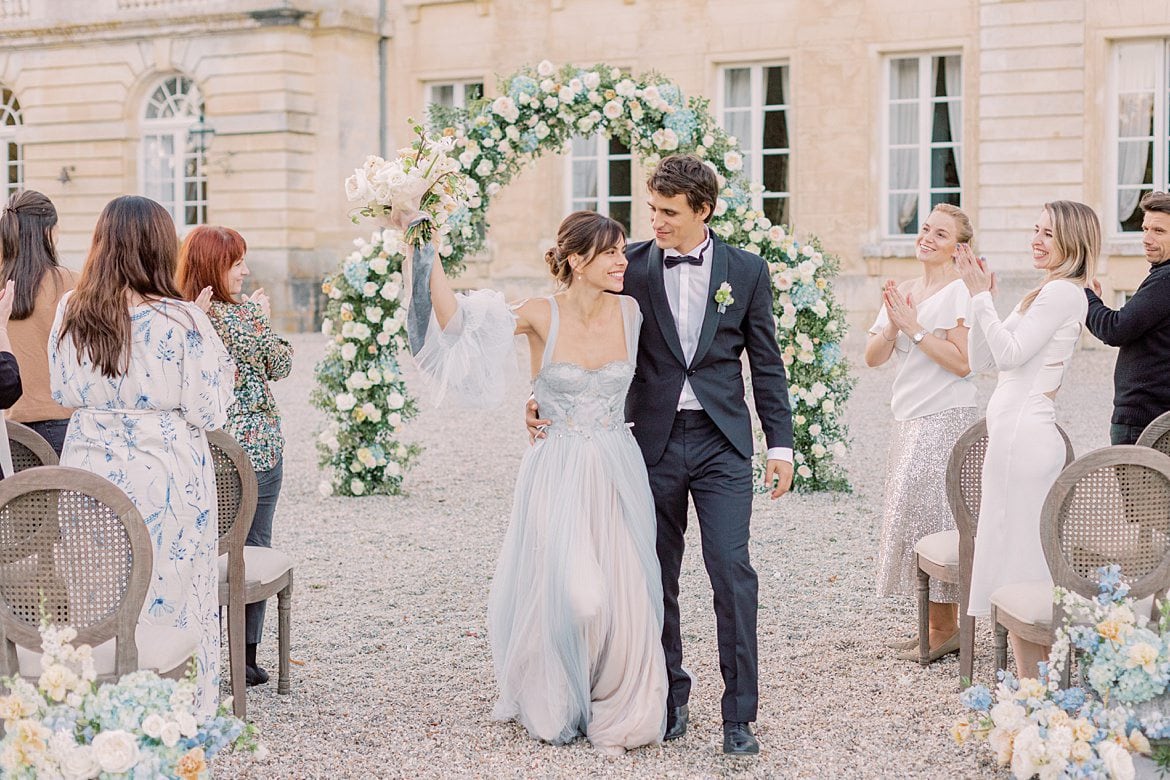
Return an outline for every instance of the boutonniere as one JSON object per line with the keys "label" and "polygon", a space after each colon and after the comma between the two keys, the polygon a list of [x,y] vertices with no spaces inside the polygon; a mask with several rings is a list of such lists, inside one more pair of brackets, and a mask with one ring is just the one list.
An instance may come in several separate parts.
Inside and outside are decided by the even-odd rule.
{"label": "boutonniere", "polygon": [[730,284],[725,281],[719,287],[714,296],[714,300],[718,305],[717,312],[721,314],[726,312],[728,306],[735,302],[732,296],[732,288]]}

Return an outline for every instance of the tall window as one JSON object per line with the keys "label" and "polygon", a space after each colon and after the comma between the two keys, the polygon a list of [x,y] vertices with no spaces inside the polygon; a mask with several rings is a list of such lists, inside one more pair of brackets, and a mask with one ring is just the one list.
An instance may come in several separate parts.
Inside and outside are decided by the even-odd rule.
{"label": "tall window", "polygon": [[425,101],[427,105],[436,104],[448,108],[467,108],[469,104],[483,97],[484,91],[482,81],[429,82],[426,86],[426,92]]}
{"label": "tall window", "polygon": [[737,139],[744,156],[744,171],[752,181],[762,183],[764,192],[754,195],[753,207],[761,209],[774,224],[790,224],[790,200],[789,69],[787,65],[754,65],[722,68],[721,116],[723,128]]}
{"label": "tall window", "polygon": [[5,87],[0,87],[0,167],[0,193],[3,197],[2,202],[6,202],[9,196],[23,185],[23,154],[21,146],[17,140],[18,129],[22,122],[20,106],[13,92]]}
{"label": "tall window", "polygon": [[607,139],[601,133],[588,137],[576,136],[572,139],[569,158],[571,190],[569,194],[570,211],[591,210],[607,215],[624,225],[628,233],[631,227],[632,205],[632,157],[630,149],[615,139]]}
{"label": "tall window", "polygon": [[179,230],[206,222],[207,188],[205,156],[196,146],[197,140],[190,131],[203,112],[202,98],[194,82],[184,76],[172,76],[165,79],[151,92],[144,109],[141,154],[141,192],[169,209]]}
{"label": "tall window", "polygon": [[886,146],[885,195],[884,199],[885,231],[890,236],[917,234],[922,221],[936,204],[945,202],[961,206],[962,103],[960,55],[926,55],[888,59],[888,86],[884,133]]}
{"label": "tall window", "polygon": [[1116,174],[1110,178],[1116,185],[1116,213],[1113,220],[1114,232],[1140,232],[1143,217],[1139,204],[1141,197],[1152,190],[1166,190],[1170,183],[1170,137],[1167,113],[1170,109],[1170,52],[1170,40],[1155,40],[1118,43],[1114,50],[1114,99],[1112,103],[1116,111]]}

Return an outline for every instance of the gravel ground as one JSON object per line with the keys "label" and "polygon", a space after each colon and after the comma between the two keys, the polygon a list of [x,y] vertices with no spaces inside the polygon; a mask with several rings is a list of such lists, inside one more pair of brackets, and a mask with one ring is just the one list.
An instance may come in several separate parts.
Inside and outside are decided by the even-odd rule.
{"label": "gravel ground", "polygon": [[[696,677],[689,732],[680,740],[608,760],[582,740],[560,748],[532,741],[518,726],[489,719],[494,696],[485,607],[494,562],[509,515],[514,477],[525,446],[520,393],[500,410],[486,414],[450,408],[425,411],[405,433],[426,447],[404,497],[322,498],[318,493],[314,434],[324,418],[308,404],[313,368],[326,343],[317,335],[294,336],[296,356],[293,376],[275,385],[289,443],[274,540],[297,560],[293,614],[292,693],[275,694],[275,608],[272,604],[260,662],[274,673],[273,683],[249,690],[249,712],[271,754],[264,763],[232,754],[216,759],[217,776],[249,778],[459,777],[995,777],[987,751],[953,745],[948,727],[959,714],[956,655],[927,669],[894,659],[883,642],[911,635],[916,619],[911,599],[879,599],[874,593],[873,574],[889,419],[890,369],[861,368],[859,342],[851,345],[859,380],[846,412],[853,443],[846,464],[855,488],[852,494],[789,495],[777,502],[756,498],[752,558],[760,576],[760,757],[733,759],[722,757],[719,698],[721,692],[710,590],[698,550],[697,524],[692,523],[681,588],[686,660]],[[1113,351],[1081,350],[1058,401],[1058,415],[1079,453],[1107,444]],[[990,679],[990,633],[983,621],[978,628],[976,678]],[[994,380],[980,379],[984,405]]]}

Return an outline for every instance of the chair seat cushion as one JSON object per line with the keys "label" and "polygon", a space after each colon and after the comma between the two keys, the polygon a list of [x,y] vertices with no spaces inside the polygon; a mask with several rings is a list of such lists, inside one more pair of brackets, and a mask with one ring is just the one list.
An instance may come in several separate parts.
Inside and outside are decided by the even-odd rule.
{"label": "chair seat cushion", "polygon": [[[186,664],[198,648],[198,632],[171,627],[141,624],[136,627],[135,636],[139,659],[138,668],[152,670],[164,674]],[[113,675],[115,668],[115,640],[111,639],[94,648],[93,653],[96,673],[100,676]],[[21,676],[32,678],[39,677],[42,671],[41,660],[42,654],[26,648],[18,646],[17,650]]]}
{"label": "chair seat cushion", "polygon": [[[275,581],[293,568],[293,561],[288,555],[276,549],[256,546],[244,546],[244,555],[245,579],[246,584],[256,584],[265,585]],[[219,584],[227,583],[228,557],[225,553],[219,557]]]}
{"label": "chair seat cushion", "polygon": [[1017,620],[1028,625],[1045,625],[1051,623],[1053,606],[1053,585],[1047,581],[1028,581],[1005,585],[997,589],[991,594],[990,601],[1000,610],[1010,615]]}
{"label": "chair seat cushion", "polygon": [[959,563],[959,532],[953,529],[927,535],[919,540],[913,549],[921,558],[941,566],[952,566],[957,567]]}

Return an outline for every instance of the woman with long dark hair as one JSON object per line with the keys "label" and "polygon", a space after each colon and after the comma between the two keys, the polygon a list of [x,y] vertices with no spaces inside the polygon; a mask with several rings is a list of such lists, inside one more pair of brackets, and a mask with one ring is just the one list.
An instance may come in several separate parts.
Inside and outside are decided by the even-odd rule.
{"label": "woman with long dark hair", "polygon": [[207,317],[195,304],[182,300],[174,281],[178,241],[172,218],[160,204],[143,197],[123,196],[109,202],[99,217],[88,257],[75,290],[61,299],[49,341],[52,389],[56,402],[74,408],[61,459],[62,465],[83,468],[108,479],[127,493],[145,519],[154,547],[153,573],[140,621],[154,625],[179,627],[199,632],[197,702],[203,712],[212,712],[218,704],[219,648],[217,550],[218,531],[214,468],[204,431],[224,426],[233,396],[235,366]]}
{"label": "woman with long dark hair", "polygon": [[0,281],[14,283],[14,295],[8,329],[13,352],[20,366],[24,395],[7,411],[7,418],[31,427],[47,440],[60,455],[71,411],[53,400],[50,387],[47,342],[57,305],[64,294],[75,287],[77,276],[73,271],[60,265],[56,250],[58,231],[57,211],[49,198],[36,190],[15,191],[0,212]]}
{"label": "woman with long dark hair", "polygon": [[[273,518],[282,483],[284,442],[279,412],[268,383],[286,377],[291,369],[292,347],[271,328],[269,299],[261,288],[246,296],[242,296],[243,281],[250,273],[246,260],[247,243],[237,231],[220,226],[197,226],[185,237],[178,255],[178,285],[184,297],[205,306],[212,323],[238,367],[235,383],[235,403],[231,406],[226,429],[246,451],[257,476],[258,498],[246,545],[271,547]],[[268,673],[257,664],[256,655],[263,629],[265,601],[246,605],[246,678],[249,685],[267,683]]]}

